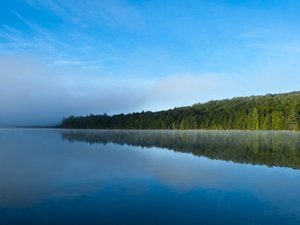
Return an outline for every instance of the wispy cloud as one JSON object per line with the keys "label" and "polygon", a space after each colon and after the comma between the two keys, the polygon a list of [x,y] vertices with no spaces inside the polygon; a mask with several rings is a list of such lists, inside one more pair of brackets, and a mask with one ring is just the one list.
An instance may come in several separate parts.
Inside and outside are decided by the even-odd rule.
{"label": "wispy cloud", "polygon": [[248,8],[249,4],[217,3],[209,1],[194,2],[191,8],[190,2],[176,1],[171,4],[164,2],[141,2],[122,0],[103,1],[39,0],[27,0],[18,3],[13,7],[0,7],[1,14],[0,29],[0,107],[4,109],[0,114],[0,122],[15,121],[22,117],[18,122],[33,121],[58,121],[63,116],[74,114],[131,112],[138,110],[158,110],[210,100],[238,96],[298,90],[300,81],[298,57],[300,51],[298,39],[300,30],[296,25],[299,15],[291,7],[286,7],[286,14],[274,3],[266,9],[258,3],[259,8]]}
{"label": "wispy cloud", "polygon": [[[61,17],[67,17],[68,15],[67,11],[57,3],[55,1],[51,0],[45,0],[41,1],[37,0],[26,0],[26,3],[35,8],[39,9],[43,8],[47,8],[49,10],[53,12],[57,15]],[[60,2],[62,2],[61,0]]]}
{"label": "wispy cloud", "polygon": [[106,26],[124,26],[132,27],[132,25],[140,22],[141,15],[138,9],[134,5],[121,0],[105,1],[99,1],[95,0],[89,1],[76,1],[76,2],[67,0],[63,1],[47,0],[27,0],[28,4],[33,7],[42,8],[50,11],[54,13],[61,18],[67,21],[75,24],[80,25],[84,28],[89,28],[91,24],[93,26],[106,24]]}

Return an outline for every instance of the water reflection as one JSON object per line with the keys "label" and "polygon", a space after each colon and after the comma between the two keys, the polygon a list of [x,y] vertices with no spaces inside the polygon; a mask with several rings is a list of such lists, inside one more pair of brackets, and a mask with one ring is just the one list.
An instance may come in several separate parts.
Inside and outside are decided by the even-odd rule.
{"label": "water reflection", "polygon": [[213,159],[218,159],[242,163],[261,164],[271,166],[281,166],[295,168],[300,168],[300,132],[244,131],[138,131],[134,130],[122,131],[107,131],[109,130],[95,131],[92,130],[86,131],[75,130],[71,131],[66,130],[62,132],[62,138],[72,141],[84,141],[90,143],[96,143],[105,144],[107,143],[126,144],[134,146],[167,148],[168,149],[181,152],[188,152],[198,156],[204,156]]}
{"label": "water reflection", "polygon": [[[280,132],[228,132],[128,131],[16,130],[0,130],[0,224],[55,224],[59,223],[78,224],[155,224],[159,221],[165,224],[197,224],[201,223],[216,224],[298,224],[300,217],[300,197],[298,193],[300,186],[300,170],[276,167],[270,168],[262,165],[256,166],[219,160],[212,160],[208,158],[231,160],[238,162],[258,163],[272,165],[287,166],[298,168],[299,134]],[[196,157],[192,154],[205,156],[206,157]]]}

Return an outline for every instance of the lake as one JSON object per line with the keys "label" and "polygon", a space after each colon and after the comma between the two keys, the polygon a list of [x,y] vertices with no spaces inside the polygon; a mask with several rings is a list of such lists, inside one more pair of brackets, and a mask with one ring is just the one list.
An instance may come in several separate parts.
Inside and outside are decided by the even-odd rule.
{"label": "lake", "polygon": [[286,224],[300,224],[300,132],[234,131],[189,131],[82,130],[30,129],[0,129],[0,224],[31,224],[157,224]]}

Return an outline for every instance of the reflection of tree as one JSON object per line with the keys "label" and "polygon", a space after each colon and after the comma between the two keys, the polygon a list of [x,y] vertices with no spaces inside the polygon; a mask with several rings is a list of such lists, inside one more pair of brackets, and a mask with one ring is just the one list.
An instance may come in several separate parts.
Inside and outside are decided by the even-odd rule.
{"label": "reflection of tree", "polygon": [[263,131],[259,132],[235,131],[228,131],[224,132],[220,131],[154,131],[146,130],[142,131],[132,130],[109,130],[87,131],[74,130],[72,131],[62,131],[62,138],[71,141],[84,141],[90,143],[98,143],[105,144],[107,143],[126,144],[134,146],[167,148],[168,149],[181,152],[188,152],[198,156],[205,156],[212,159],[219,159],[243,163],[262,164],[270,166],[283,166],[295,168],[300,168],[300,132],[271,132]]}

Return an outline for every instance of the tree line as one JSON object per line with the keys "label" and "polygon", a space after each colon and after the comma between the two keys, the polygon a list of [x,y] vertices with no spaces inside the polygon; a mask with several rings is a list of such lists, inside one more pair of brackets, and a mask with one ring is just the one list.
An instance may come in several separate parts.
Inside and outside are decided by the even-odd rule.
{"label": "tree line", "polygon": [[292,92],[283,94],[269,94],[262,96],[239,97],[230,99],[210,101],[206,103],[200,103],[185,107],[180,107],[163,111],[153,112],[149,111],[136,113],[111,115],[104,114],[100,115],[76,116],[71,116],[62,120],[60,128],[103,129],[202,129],[225,130],[232,130],[236,129],[243,130],[300,130],[300,92]]}

